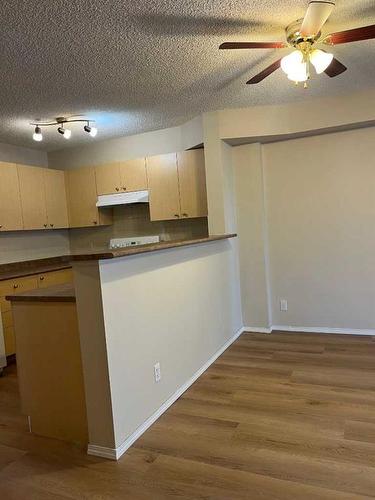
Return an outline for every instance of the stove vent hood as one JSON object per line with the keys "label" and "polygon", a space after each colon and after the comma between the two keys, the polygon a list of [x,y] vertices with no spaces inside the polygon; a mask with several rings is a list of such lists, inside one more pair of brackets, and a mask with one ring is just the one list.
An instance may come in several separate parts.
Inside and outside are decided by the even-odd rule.
{"label": "stove vent hood", "polygon": [[120,205],[139,203],[149,203],[149,193],[147,189],[143,191],[125,192],[116,194],[102,195],[98,196],[98,200],[96,204],[97,207],[104,207]]}

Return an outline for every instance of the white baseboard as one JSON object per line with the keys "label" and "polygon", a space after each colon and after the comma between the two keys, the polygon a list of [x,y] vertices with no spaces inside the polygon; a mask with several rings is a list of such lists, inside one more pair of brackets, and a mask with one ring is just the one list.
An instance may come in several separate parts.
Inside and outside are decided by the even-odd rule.
{"label": "white baseboard", "polygon": [[152,415],[142,424],[137,428],[135,432],[128,437],[118,448],[110,448],[89,444],[87,451],[89,455],[93,455],[114,460],[118,460],[127,450],[152,424],[178,399],[210,366],[247,328],[241,328],[197,371],[194,374],[188,381],[184,384]]}
{"label": "white baseboard", "polygon": [[352,335],[375,336],[375,329],[360,329],[340,328],[318,327],[300,327],[281,325],[274,325],[270,328],[248,327],[244,327],[243,330],[244,333],[270,333],[274,331],[286,331],[290,332],[311,333],[318,333],[337,334]]}
{"label": "white baseboard", "polygon": [[272,332],[272,328],[258,327],[251,326],[247,326],[242,328],[243,333],[270,333]]}
{"label": "white baseboard", "polygon": [[285,331],[307,333],[322,333],[335,334],[354,335],[371,336],[375,336],[375,329],[360,329],[340,328],[318,327],[300,327],[280,325],[275,325],[272,327],[272,331],[278,331],[276,330]]}

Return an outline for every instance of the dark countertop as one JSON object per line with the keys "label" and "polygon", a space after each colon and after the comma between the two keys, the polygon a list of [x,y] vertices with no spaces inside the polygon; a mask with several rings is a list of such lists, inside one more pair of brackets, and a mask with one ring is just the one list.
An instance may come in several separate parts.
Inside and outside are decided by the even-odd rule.
{"label": "dark countertop", "polygon": [[53,286],[20,293],[12,295],[6,296],[6,300],[21,302],[66,302],[76,302],[75,288],[74,288],[73,284],[62,284]]}
{"label": "dark countertop", "polygon": [[80,261],[110,259],[152,252],[161,250],[200,244],[236,237],[236,234],[225,234],[187,240],[169,241],[116,249],[99,249],[75,252],[58,256],[26,260],[19,262],[0,264],[0,281],[2,280],[42,273],[71,267],[72,263],[76,261]]}
{"label": "dark countertop", "polygon": [[0,264],[0,281],[5,280],[34,275],[37,274],[71,268],[70,260],[68,258],[65,262],[61,257],[54,257],[52,258],[36,259],[28,261],[16,262]]}

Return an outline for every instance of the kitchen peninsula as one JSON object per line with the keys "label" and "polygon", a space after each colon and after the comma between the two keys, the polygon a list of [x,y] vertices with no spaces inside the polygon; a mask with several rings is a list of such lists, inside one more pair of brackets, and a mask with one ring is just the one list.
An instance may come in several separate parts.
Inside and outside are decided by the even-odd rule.
{"label": "kitchen peninsula", "polygon": [[[126,450],[180,395],[238,335],[241,327],[240,301],[233,289],[238,277],[237,263],[232,248],[235,243],[234,234],[229,234],[189,240],[153,244],[130,248],[76,253],[53,258],[62,265],[72,265],[74,277],[74,301],[70,293],[68,304],[76,306],[83,376],[89,440],[88,453],[117,460]],[[27,305],[30,309],[44,302],[54,304],[67,301],[61,294],[61,288],[57,288],[55,298],[52,288],[44,291],[9,295],[9,299],[15,304],[15,313],[20,304]],[[17,331],[18,321],[15,317],[16,338],[23,333]],[[20,354],[21,370],[23,357],[28,353]],[[158,369],[161,377],[155,376]]]}

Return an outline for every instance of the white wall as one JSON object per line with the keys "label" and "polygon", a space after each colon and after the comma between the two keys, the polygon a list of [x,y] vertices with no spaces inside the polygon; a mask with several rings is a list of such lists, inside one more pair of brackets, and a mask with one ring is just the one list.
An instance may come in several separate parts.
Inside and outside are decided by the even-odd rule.
{"label": "white wall", "polygon": [[48,153],[48,158],[49,166],[53,168],[66,169],[95,164],[96,165],[117,161],[186,150],[195,146],[203,142],[202,121],[202,117],[198,117],[182,125],[171,128],[165,129],[129,136],[102,141],[98,140],[87,146],[83,146]]}
{"label": "white wall", "polygon": [[[267,199],[273,320],[275,324],[312,327],[375,329],[375,167],[374,160],[375,128],[360,130],[277,143],[264,146],[264,162],[266,173],[266,195]],[[280,313],[279,298],[288,298],[289,308],[287,313]]]}
{"label": "white wall", "polygon": [[[362,129],[269,144],[237,147],[233,151],[236,185],[243,313],[246,325],[268,327],[265,312],[267,307],[271,307],[272,325],[298,328],[368,330],[375,329],[375,206],[375,172],[373,154],[375,139],[375,128]],[[268,300],[264,290],[263,262],[269,262],[268,288],[271,296]],[[280,299],[288,299],[288,312],[280,312]],[[263,215],[266,219],[266,240],[263,242],[261,222]],[[257,160],[254,148],[261,148],[261,166]],[[262,210],[262,188],[266,203]],[[269,248],[269,259],[267,260],[267,239]],[[263,189],[259,183],[263,174]]]}
{"label": "white wall", "polygon": [[[108,363],[115,433],[115,442],[117,448],[169,398],[199,370],[242,326],[236,259],[232,240],[223,240],[200,245],[161,251],[154,253],[100,262],[100,270]],[[154,381],[153,366],[157,361],[161,364],[162,380],[157,385]]]}
{"label": "white wall", "polygon": [[2,143],[0,143],[0,161],[6,162],[15,163],[45,167],[49,166],[48,165],[48,160],[46,152],[34,149],[21,147]]}

